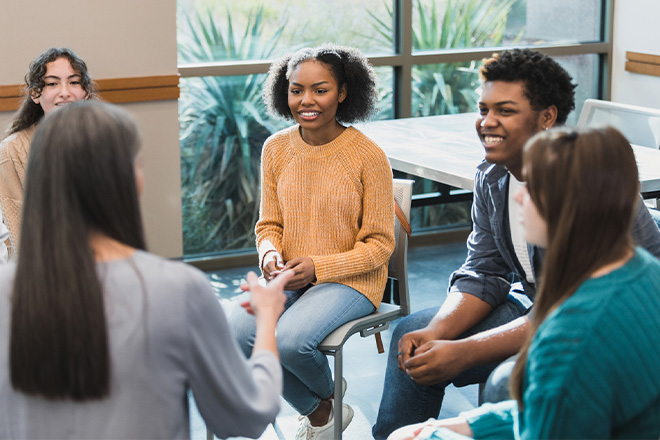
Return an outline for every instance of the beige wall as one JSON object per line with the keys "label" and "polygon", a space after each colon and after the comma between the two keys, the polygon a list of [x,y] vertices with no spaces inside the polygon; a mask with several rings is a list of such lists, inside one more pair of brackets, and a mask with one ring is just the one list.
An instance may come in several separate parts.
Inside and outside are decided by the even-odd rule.
{"label": "beige wall", "polygon": [[660,16],[660,2],[656,0],[617,0],[615,6],[613,52],[612,85],[612,101],[628,104],[654,108],[660,108],[660,77],[638,74],[625,71],[625,51],[646,53],[660,56],[660,28],[657,23]]}
{"label": "beige wall", "polygon": [[[44,0],[0,0],[0,85],[20,84],[30,62],[50,46],[70,47],[85,60],[94,78],[116,78],[177,74],[176,29],[176,0],[59,0],[55,2]],[[167,257],[182,257],[180,167],[178,136],[178,112],[176,100],[121,105],[135,116],[142,132],[145,175],[145,190],[141,199],[149,250]],[[0,128],[3,132],[12,114],[0,111]]]}

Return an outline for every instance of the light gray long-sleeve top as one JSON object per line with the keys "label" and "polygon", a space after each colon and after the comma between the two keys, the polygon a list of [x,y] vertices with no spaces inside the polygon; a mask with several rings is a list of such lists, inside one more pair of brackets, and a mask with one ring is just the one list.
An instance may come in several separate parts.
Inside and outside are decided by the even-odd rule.
{"label": "light gray long-sleeve top", "polygon": [[205,276],[197,270],[183,264],[166,260],[138,250],[131,258],[97,264],[97,268],[104,287],[106,314],[108,323],[111,361],[111,390],[108,399],[78,403],[68,401],[49,401],[15,392],[11,386],[8,367],[11,286],[15,270],[15,264],[0,266],[0,438],[133,438],[190,438],[187,391],[192,390],[199,410],[210,429],[219,437],[239,436],[258,437],[279,412],[282,386],[282,372],[277,358],[268,351],[257,351],[249,361],[245,359],[231,335],[225,316]]}

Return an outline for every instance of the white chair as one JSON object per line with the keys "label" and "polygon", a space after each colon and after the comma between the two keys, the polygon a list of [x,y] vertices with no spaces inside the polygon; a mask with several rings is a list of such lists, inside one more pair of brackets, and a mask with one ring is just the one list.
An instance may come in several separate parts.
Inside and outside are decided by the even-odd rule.
{"label": "white chair", "polygon": [[[342,439],[342,351],[344,343],[354,334],[359,332],[362,337],[373,335],[380,337],[379,333],[387,329],[391,321],[410,313],[407,273],[407,258],[408,234],[397,217],[395,231],[396,246],[388,264],[388,282],[385,291],[391,290],[394,303],[398,299],[399,305],[386,303],[381,303],[380,307],[370,315],[349,322],[336,329],[323,340],[319,346],[320,350],[327,355],[334,357],[334,381],[335,387],[334,422],[334,439]],[[405,219],[409,224],[413,181],[405,179],[393,179],[394,197]],[[383,353],[381,344],[379,344],[379,352]]]}
{"label": "white chair", "polygon": [[[629,105],[594,99],[586,99],[578,121],[578,127],[591,127],[609,125],[620,131],[628,140],[632,144],[655,149],[660,149],[660,109],[649,108]],[[655,199],[647,196],[646,202],[657,224],[660,220],[660,215],[657,211],[660,206],[660,199]]]}
{"label": "white chair", "polygon": [[623,133],[631,144],[657,149],[660,148],[660,109],[647,108],[594,99],[586,99],[578,121],[578,127],[588,127],[610,125]]}

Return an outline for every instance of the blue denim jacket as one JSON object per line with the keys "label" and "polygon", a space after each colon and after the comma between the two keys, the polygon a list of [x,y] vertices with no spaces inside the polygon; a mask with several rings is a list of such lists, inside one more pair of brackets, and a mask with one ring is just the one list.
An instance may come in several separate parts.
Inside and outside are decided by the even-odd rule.
{"label": "blue denim jacket", "polygon": [[[508,192],[509,174],[505,167],[483,162],[477,167],[472,212],[473,229],[467,240],[468,253],[465,263],[450,276],[449,292],[465,292],[473,295],[496,307],[506,301],[510,296],[530,308],[537,287],[529,282],[513,248],[508,215]],[[634,243],[645,248],[660,259],[660,232],[641,199],[631,228]],[[528,244],[528,249],[534,273],[534,280],[538,278],[543,255],[543,249]]]}

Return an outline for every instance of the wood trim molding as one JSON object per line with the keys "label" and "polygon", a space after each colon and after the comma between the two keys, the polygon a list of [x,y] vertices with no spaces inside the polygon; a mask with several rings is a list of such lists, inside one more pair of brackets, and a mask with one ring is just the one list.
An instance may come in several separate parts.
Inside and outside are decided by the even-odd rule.
{"label": "wood trim molding", "polygon": [[660,56],[635,52],[626,52],[626,57],[625,70],[634,73],[636,73],[656,76],[660,76]]}
{"label": "wood trim molding", "polygon": [[[139,102],[179,99],[179,74],[176,75],[101,79],[95,80],[99,91],[100,98],[107,102],[116,103]],[[23,85],[0,85],[0,111],[13,111],[17,110],[22,99]]]}

